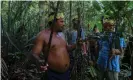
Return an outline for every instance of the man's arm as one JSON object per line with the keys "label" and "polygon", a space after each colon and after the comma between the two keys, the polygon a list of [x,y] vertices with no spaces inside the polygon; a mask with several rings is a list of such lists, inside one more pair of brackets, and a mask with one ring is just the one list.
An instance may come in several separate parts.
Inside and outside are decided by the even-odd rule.
{"label": "man's arm", "polygon": [[[40,32],[37,37],[35,41],[35,43],[33,47],[32,52],[33,56],[38,60],[40,60],[38,61],[43,63],[45,62],[41,60],[39,56],[42,51],[43,47],[45,46],[44,43],[45,43],[44,38],[44,34],[41,32]],[[48,66],[48,62],[46,65],[41,65],[40,67],[42,71],[46,71]]]}
{"label": "man's arm", "polygon": [[121,55],[121,53],[122,53],[120,49],[112,49],[112,53],[116,55]]}
{"label": "man's arm", "polygon": [[84,45],[85,47],[85,41],[84,43],[80,37],[79,41],[78,39],[77,42],[72,44],[73,45],[67,45],[67,50],[70,51],[76,49],[77,45],[81,46]]}
{"label": "man's arm", "polygon": [[32,50],[32,54],[36,59],[40,60],[39,56],[43,48],[44,44],[44,36],[42,32],[40,32],[37,36]]}
{"label": "man's arm", "polygon": [[76,44],[71,44],[73,45],[67,45],[67,49],[68,51],[72,51],[72,50],[76,49]]}
{"label": "man's arm", "polygon": [[117,39],[116,42],[117,45],[116,46],[117,49],[113,49],[113,53],[115,53],[115,55],[122,55],[123,53],[124,43],[123,45],[124,40],[123,42],[124,39]]}

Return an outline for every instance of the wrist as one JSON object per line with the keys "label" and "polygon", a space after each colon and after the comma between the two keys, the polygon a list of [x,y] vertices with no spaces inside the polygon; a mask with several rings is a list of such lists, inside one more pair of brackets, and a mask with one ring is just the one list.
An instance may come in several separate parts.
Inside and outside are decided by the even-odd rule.
{"label": "wrist", "polygon": [[116,55],[120,55],[121,52],[117,49],[115,49],[115,53]]}
{"label": "wrist", "polygon": [[71,49],[75,49],[76,48],[76,44],[72,44],[71,47]]}
{"label": "wrist", "polygon": [[76,45],[74,44],[70,45],[68,45],[68,51],[74,50],[76,47]]}

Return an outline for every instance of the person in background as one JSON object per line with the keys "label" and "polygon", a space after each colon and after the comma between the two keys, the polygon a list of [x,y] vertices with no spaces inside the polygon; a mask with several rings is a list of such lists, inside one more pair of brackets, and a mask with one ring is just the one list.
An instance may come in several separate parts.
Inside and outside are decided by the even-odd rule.
{"label": "person in background", "polygon": [[[72,45],[76,43],[77,42],[78,34],[79,30],[78,32],[79,24],[81,23],[78,23],[78,16],[74,16],[73,20],[72,18],[73,28],[71,34],[71,43]],[[86,50],[86,46],[84,45],[86,45],[84,41],[82,45],[78,45],[79,48],[80,46],[81,51],[74,50],[72,53],[73,53],[73,57],[76,57],[76,55],[81,55],[86,56],[87,54]],[[76,75],[81,76],[81,66],[82,62],[81,64],[82,60],[81,58],[83,56],[80,56],[79,58],[78,56],[77,62],[78,62],[76,66],[77,66],[77,72],[78,74]],[[82,41],[85,40],[85,33],[82,27],[80,25],[81,36],[80,40]],[[75,61],[74,60],[74,62],[75,62]]]}
{"label": "person in background", "polygon": [[121,59],[120,61],[121,63],[121,60],[122,60],[124,56],[124,53],[126,46],[125,40],[122,32],[120,35],[120,45],[124,47],[121,48],[122,52],[122,55],[121,53],[120,59]]}
{"label": "person in background", "polygon": [[100,33],[96,25],[96,23],[93,28],[93,29],[92,33],[88,34],[89,38],[88,36],[87,46],[88,45],[87,49],[89,57],[89,59],[90,61],[88,62],[92,64],[95,65],[98,57],[98,39],[94,38],[96,36],[99,34],[100,34]]}
{"label": "person in background", "polygon": [[[120,56],[122,53],[121,47],[122,48],[125,46],[119,44],[122,44],[118,36],[117,38],[116,36],[115,40],[113,39],[115,36],[113,36],[114,28],[114,21],[110,20],[106,20],[103,25],[104,31],[104,33],[108,33],[108,37],[103,37],[100,41],[100,49],[98,58],[97,63],[98,73],[99,77],[98,75],[98,80],[104,80],[105,77],[108,80],[119,80],[118,78],[120,70],[120,64],[119,62]],[[111,44],[112,46],[114,42],[115,47],[111,47]]]}
{"label": "person in background", "polygon": [[95,24],[93,29],[93,33],[99,33],[99,29],[98,29],[96,24]]}
{"label": "person in background", "polygon": [[[75,44],[77,40],[78,35],[77,37],[78,33],[78,27],[79,25],[78,20],[78,16],[76,16],[72,19],[73,25],[73,29],[71,33],[72,37],[71,40],[72,38],[71,43],[71,44]],[[87,54],[85,44],[85,43],[84,41],[82,47],[83,55],[86,55]],[[85,40],[85,33],[82,27],[81,28],[81,39],[84,40]]]}

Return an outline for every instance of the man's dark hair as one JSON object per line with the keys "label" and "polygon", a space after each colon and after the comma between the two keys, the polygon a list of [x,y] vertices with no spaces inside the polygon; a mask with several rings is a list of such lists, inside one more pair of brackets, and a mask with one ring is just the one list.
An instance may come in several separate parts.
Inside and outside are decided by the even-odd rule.
{"label": "man's dark hair", "polygon": [[[50,15],[55,15],[55,12],[51,12],[48,17],[52,16]],[[51,26],[53,21],[49,21],[48,23],[50,27]],[[57,20],[56,18],[55,22]]]}
{"label": "man's dark hair", "polygon": [[97,27],[97,25],[95,23],[93,30],[94,31]]}

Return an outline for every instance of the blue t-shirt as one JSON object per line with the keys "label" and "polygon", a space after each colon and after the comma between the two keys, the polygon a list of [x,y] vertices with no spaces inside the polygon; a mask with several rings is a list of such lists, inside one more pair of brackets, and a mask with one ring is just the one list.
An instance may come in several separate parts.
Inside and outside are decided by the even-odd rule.
{"label": "blue t-shirt", "polygon": [[[100,41],[99,45],[100,43],[100,48],[101,48],[99,52],[99,56],[97,62],[97,63],[101,70],[106,70],[107,68],[108,61],[108,57],[110,50],[110,46],[109,41],[105,40],[100,40],[99,43]],[[112,71],[120,72],[120,68],[119,61],[120,56],[118,55],[114,56],[109,62],[109,64],[108,68],[111,72]],[[121,47],[123,48],[124,46],[125,48],[124,44],[125,46],[124,39],[119,38],[120,46]]]}
{"label": "blue t-shirt", "polygon": [[[72,39],[71,43],[74,44],[76,43],[77,37],[77,32],[78,31],[74,30],[72,32],[72,38],[70,39]],[[81,37],[84,41],[85,37],[85,34],[82,28],[81,35]]]}
{"label": "blue t-shirt", "polygon": [[126,48],[126,44],[124,38],[122,36],[120,39],[120,46],[123,46],[121,47]]}

